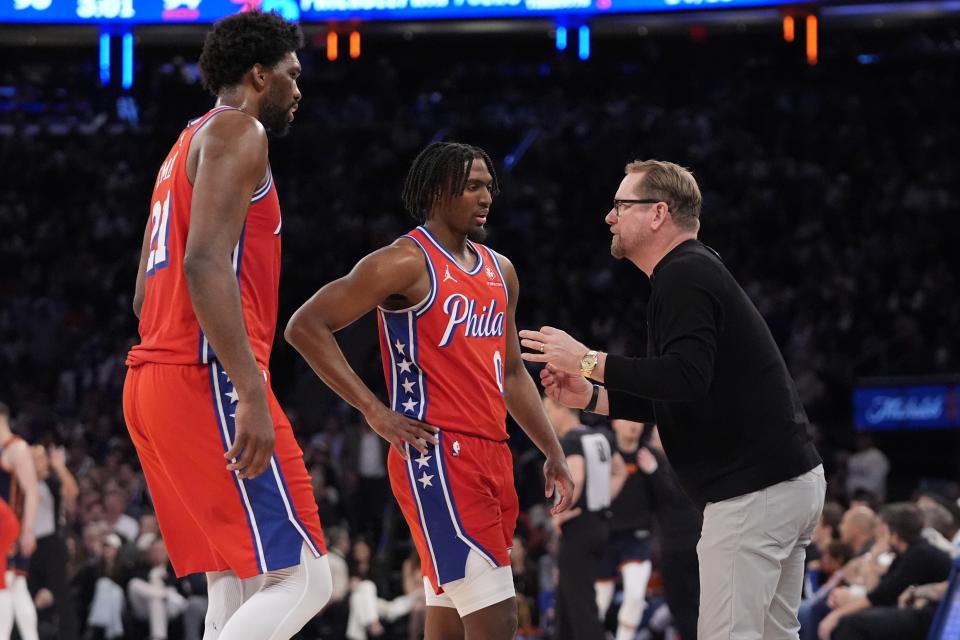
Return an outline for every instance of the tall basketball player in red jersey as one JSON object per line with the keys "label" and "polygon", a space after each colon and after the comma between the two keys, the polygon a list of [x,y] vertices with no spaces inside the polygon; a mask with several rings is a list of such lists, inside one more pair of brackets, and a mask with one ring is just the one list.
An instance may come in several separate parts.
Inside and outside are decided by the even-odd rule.
{"label": "tall basketball player in red jersey", "polygon": [[323,606],[331,593],[331,580],[310,480],[290,425],[271,390],[268,366],[277,317],[281,222],[278,197],[268,161],[267,134],[285,134],[301,96],[296,82],[301,68],[295,52],[303,44],[300,28],[276,15],[250,11],[219,21],[208,35],[199,61],[205,84],[218,99],[215,108],[187,125],[158,172],[140,259],[134,306],[140,321],[141,343],[130,350],[123,411],[146,477],[170,559],[178,575],[207,572],[209,602],[204,640],[276,640],[290,638]]}
{"label": "tall basketball player in red jersey", "polygon": [[[489,156],[477,147],[453,143],[434,143],[413,161],[404,189],[405,207],[423,224],[390,245],[363,258],[347,276],[325,286],[296,312],[287,327],[286,338],[298,349],[325,383],[361,412],[372,428],[392,444],[388,462],[391,483],[420,555],[427,599],[426,640],[505,640],[516,635],[517,617],[509,555],[518,509],[505,423],[508,410],[545,455],[546,494],[560,493],[557,511],[567,508],[573,485],[560,446],[541,407],[538,391],[522,363],[514,318],[519,284],[511,262],[477,242],[485,236],[484,226],[498,185]],[[376,307],[379,311],[380,341],[391,407],[384,407],[347,364],[333,334]]]}

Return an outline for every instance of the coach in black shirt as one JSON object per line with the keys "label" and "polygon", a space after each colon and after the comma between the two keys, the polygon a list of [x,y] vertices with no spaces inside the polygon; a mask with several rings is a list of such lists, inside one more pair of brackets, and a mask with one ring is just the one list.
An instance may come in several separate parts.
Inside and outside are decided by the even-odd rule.
{"label": "coach in black shirt", "polygon": [[705,510],[699,551],[701,594],[698,639],[739,637],[796,638],[799,627],[796,615],[800,600],[805,550],[823,505],[825,485],[821,461],[807,433],[807,418],[780,353],[761,315],[712,249],[697,240],[702,195],[690,171],[671,163],[651,160],[629,163],[606,220],[613,236],[611,250],[615,258],[627,258],[651,278],[652,291],[648,307],[648,358],[633,358],[594,351],[556,328],[520,332],[526,360],[548,364],[540,375],[548,395],[562,403],[618,418],[657,422],[667,456],[690,497]]}

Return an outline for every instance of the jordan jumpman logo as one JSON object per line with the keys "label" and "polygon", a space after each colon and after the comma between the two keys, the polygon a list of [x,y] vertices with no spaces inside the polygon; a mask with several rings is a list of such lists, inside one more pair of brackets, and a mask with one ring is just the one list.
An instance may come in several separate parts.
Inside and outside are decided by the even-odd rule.
{"label": "jordan jumpman logo", "polygon": [[452,281],[456,283],[458,283],[458,282],[451,274],[449,265],[445,265],[445,274],[442,282]]}

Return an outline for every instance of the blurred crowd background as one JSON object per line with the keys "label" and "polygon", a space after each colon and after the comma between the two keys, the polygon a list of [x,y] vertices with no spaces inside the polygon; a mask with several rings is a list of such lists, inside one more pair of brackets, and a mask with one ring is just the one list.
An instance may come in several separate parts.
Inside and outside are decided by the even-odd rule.
{"label": "blurred crowd background", "polygon": [[[519,327],[560,326],[589,345],[640,355],[645,346],[645,277],[610,257],[605,216],[627,160],[661,158],[692,167],[704,193],[701,239],[717,250],[766,318],[798,385],[828,472],[832,533],[850,504],[878,513],[886,502],[923,498],[948,549],[959,524],[956,432],[856,434],[851,425],[850,391],[860,377],[945,374],[960,372],[960,259],[954,230],[960,207],[960,22],[945,20],[901,28],[839,31],[825,35],[820,65],[809,67],[772,24],[705,34],[684,31],[598,40],[588,62],[554,51],[551,42],[528,36],[447,36],[388,38],[367,45],[362,58],[331,63],[313,42],[301,54],[303,100],[290,136],[271,143],[271,160],[285,220],[280,325],[315,290],[414,225],[400,208],[400,183],[415,154],[432,140],[457,140],[484,147],[495,160],[504,188],[491,209],[489,244],[512,259],[520,276]],[[166,599],[172,637],[196,638],[205,606],[203,578],[177,581],[168,569],[146,488],[123,423],[120,400],[126,350],[138,339],[131,298],[148,202],[157,168],[186,121],[211,107],[195,65],[199,44],[141,46],[135,86],[129,95],[98,87],[95,49],[0,47],[0,398],[12,408],[12,429],[54,462],[50,477],[73,476],[78,490],[58,504],[56,534],[65,542],[68,608],[57,604],[49,585],[30,582],[43,638],[63,638],[62,617],[72,615],[79,637],[148,638],[139,594]],[[333,604],[301,637],[343,638],[354,601],[375,586],[380,618],[351,637],[418,638],[418,562],[386,481],[385,445],[354,411],[335,398],[278,335],[271,366],[275,388],[301,442],[332,551],[345,561]],[[517,428],[510,428],[522,511],[513,558],[526,638],[549,637],[555,537],[543,500],[540,456]],[[366,381],[383,390],[374,319],[369,316],[339,336],[345,352]],[[656,571],[648,592],[651,616],[659,597]],[[820,552],[845,558],[846,550],[830,547],[826,536]],[[829,580],[830,559],[813,568]],[[661,638],[666,628],[645,625],[644,631]]]}

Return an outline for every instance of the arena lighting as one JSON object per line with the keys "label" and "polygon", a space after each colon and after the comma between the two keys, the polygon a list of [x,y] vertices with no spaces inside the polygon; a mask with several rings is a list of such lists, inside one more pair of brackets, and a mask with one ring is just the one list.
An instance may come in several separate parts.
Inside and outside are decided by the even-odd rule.
{"label": "arena lighting", "polygon": [[133,35],[130,31],[123,33],[122,40],[122,88],[126,90],[131,88],[133,83],[134,46],[134,40]]}
{"label": "arena lighting", "polygon": [[99,43],[99,72],[101,86],[106,86],[110,84],[111,76],[111,37],[109,33],[101,31]]}
{"label": "arena lighting", "polygon": [[590,56],[590,28],[586,25],[580,25],[578,32],[578,38],[579,58],[582,60],[587,60]]}
{"label": "arena lighting", "polygon": [[331,31],[327,33],[326,57],[330,61],[335,61],[338,56],[338,37],[337,32]]}
{"label": "arena lighting", "polygon": [[567,39],[567,28],[564,26],[557,26],[555,35],[556,49],[559,51],[566,51],[568,42]]}
{"label": "arena lighting", "polygon": [[349,42],[349,52],[350,58],[355,59],[359,58],[361,54],[361,37],[359,31],[354,31],[350,33]]}
{"label": "arena lighting", "polygon": [[788,15],[783,17],[783,35],[785,42],[790,43],[794,42],[795,38],[795,21],[793,16]]}
{"label": "arena lighting", "polygon": [[806,53],[807,61],[810,66],[815,66],[818,61],[818,36],[817,32],[818,24],[817,17],[811,14],[806,17]]}

